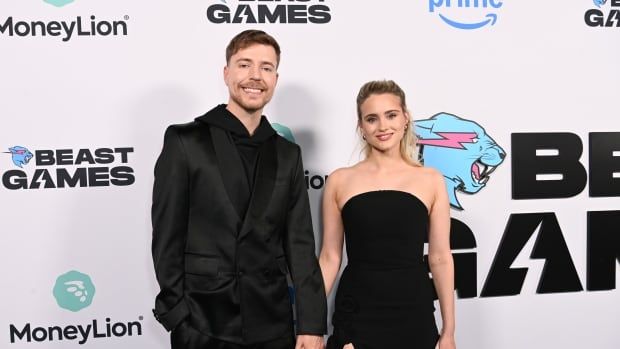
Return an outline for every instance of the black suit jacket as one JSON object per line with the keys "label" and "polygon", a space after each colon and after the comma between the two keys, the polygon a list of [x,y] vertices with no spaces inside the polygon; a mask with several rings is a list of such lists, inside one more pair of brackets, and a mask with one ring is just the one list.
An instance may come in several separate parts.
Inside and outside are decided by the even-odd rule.
{"label": "black suit jacket", "polygon": [[193,328],[209,336],[237,343],[250,344],[280,337],[292,331],[293,319],[286,275],[290,273],[295,291],[297,334],[326,334],[326,301],[322,277],[315,253],[315,245],[300,148],[276,134],[261,145],[253,188],[247,213],[242,217],[241,190],[249,190],[239,155],[227,131],[204,122],[206,115],[188,124],[170,126],[165,133],[163,150],[156,163],[152,213],[153,232],[152,251],[156,274],[161,290],[156,299],[155,316],[169,331],[186,319]]}

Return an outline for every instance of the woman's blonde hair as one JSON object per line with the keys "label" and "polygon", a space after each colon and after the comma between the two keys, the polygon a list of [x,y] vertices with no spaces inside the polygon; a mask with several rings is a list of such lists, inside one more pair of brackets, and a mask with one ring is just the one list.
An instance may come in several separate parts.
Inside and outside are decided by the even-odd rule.
{"label": "woman's blonde hair", "polygon": [[[407,113],[408,117],[407,128],[404,132],[404,135],[400,142],[400,154],[405,161],[411,165],[416,166],[422,166],[418,159],[417,140],[414,130],[413,121],[407,108],[405,94],[398,84],[391,80],[378,80],[365,83],[360,89],[357,98],[358,129],[361,138],[361,131],[360,127],[362,122],[361,104],[372,95],[381,94],[391,94],[400,98],[401,106],[403,113]],[[363,141],[363,150],[365,157],[370,156],[371,148],[367,142]]]}

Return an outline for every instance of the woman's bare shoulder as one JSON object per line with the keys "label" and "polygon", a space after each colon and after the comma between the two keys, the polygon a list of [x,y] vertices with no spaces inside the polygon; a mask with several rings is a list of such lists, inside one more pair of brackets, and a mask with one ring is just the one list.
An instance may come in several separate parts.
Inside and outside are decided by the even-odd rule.
{"label": "woman's bare shoulder", "polygon": [[328,176],[329,179],[339,183],[344,182],[350,179],[357,174],[360,170],[360,163],[358,163],[348,167],[342,167],[335,170],[330,174]]}
{"label": "woman's bare shoulder", "polygon": [[419,179],[429,183],[439,181],[443,181],[443,174],[436,169],[431,167],[418,166],[411,169],[412,173],[417,176],[419,176]]}

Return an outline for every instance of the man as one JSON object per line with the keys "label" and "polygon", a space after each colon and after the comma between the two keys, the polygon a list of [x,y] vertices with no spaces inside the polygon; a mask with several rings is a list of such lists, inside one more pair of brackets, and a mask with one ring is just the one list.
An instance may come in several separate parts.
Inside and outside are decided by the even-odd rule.
{"label": "man", "polygon": [[[261,112],[271,98],[277,82],[280,48],[276,40],[262,31],[248,30],[237,35],[227,47],[224,79],[229,91],[228,105],[220,105],[188,124],[171,126],[166,130],[163,149],[155,167],[152,215],[153,229],[152,251],[156,274],[161,290],[156,299],[155,316],[167,330],[171,330],[172,349],[238,349],[242,348],[269,349],[305,349],[324,348],[323,335],[326,331],[326,303],[323,281],[316,257],[314,238],[302,164],[300,148],[277,135]],[[293,280],[295,295],[297,340],[294,336],[292,312],[287,283],[287,274]]]}

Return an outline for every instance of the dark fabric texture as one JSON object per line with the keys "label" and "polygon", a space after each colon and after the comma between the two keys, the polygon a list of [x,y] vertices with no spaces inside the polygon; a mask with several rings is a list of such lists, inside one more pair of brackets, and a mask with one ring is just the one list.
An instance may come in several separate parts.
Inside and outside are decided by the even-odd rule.
{"label": "dark fabric texture", "polygon": [[300,148],[276,134],[265,119],[248,142],[256,144],[257,150],[253,187],[248,181],[242,158],[230,130],[216,125],[212,120],[224,120],[226,109],[218,106],[193,122],[169,127],[164,138],[164,145],[155,167],[152,214],[153,232],[152,252],[156,275],[161,290],[156,299],[155,314],[164,327],[170,330],[185,322],[198,332],[215,339],[236,344],[249,345],[279,338],[293,331],[293,317],[287,282],[287,273],[291,277],[295,289],[296,325],[298,334],[326,334],[326,303],[322,278],[315,252],[315,243],[303,170]]}
{"label": "dark fabric texture", "polygon": [[328,349],[341,348],[349,342],[357,349],[407,348],[412,349],[433,349],[439,337],[434,317],[433,288],[426,266],[423,262],[423,247],[428,228],[428,214],[426,206],[416,196],[402,191],[387,190],[361,193],[348,200],[342,208],[342,214],[347,249],[348,263],[341,277],[336,296],[333,320],[334,332],[328,341]]}
{"label": "dark fabric texture", "polygon": [[251,136],[241,121],[226,109],[226,105],[222,104],[217,106],[214,110],[200,119],[201,121],[217,127],[227,131],[227,135],[235,145],[239,158],[241,161],[246,178],[247,184],[243,186],[246,191],[246,196],[245,203],[242,207],[241,217],[245,215],[250,194],[253,187],[259,148],[263,143],[276,134],[265,117],[261,117],[260,123]]}
{"label": "dark fabric texture", "polygon": [[183,322],[171,332],[171,349],[186,349],[190,348],[209,349],[294,349],[295,345],[295,338],[292,333],[287,334],[282,337],[264,342],[246,345],[233,343],[221,340],[207,336],[195,330],[185,322]]}

